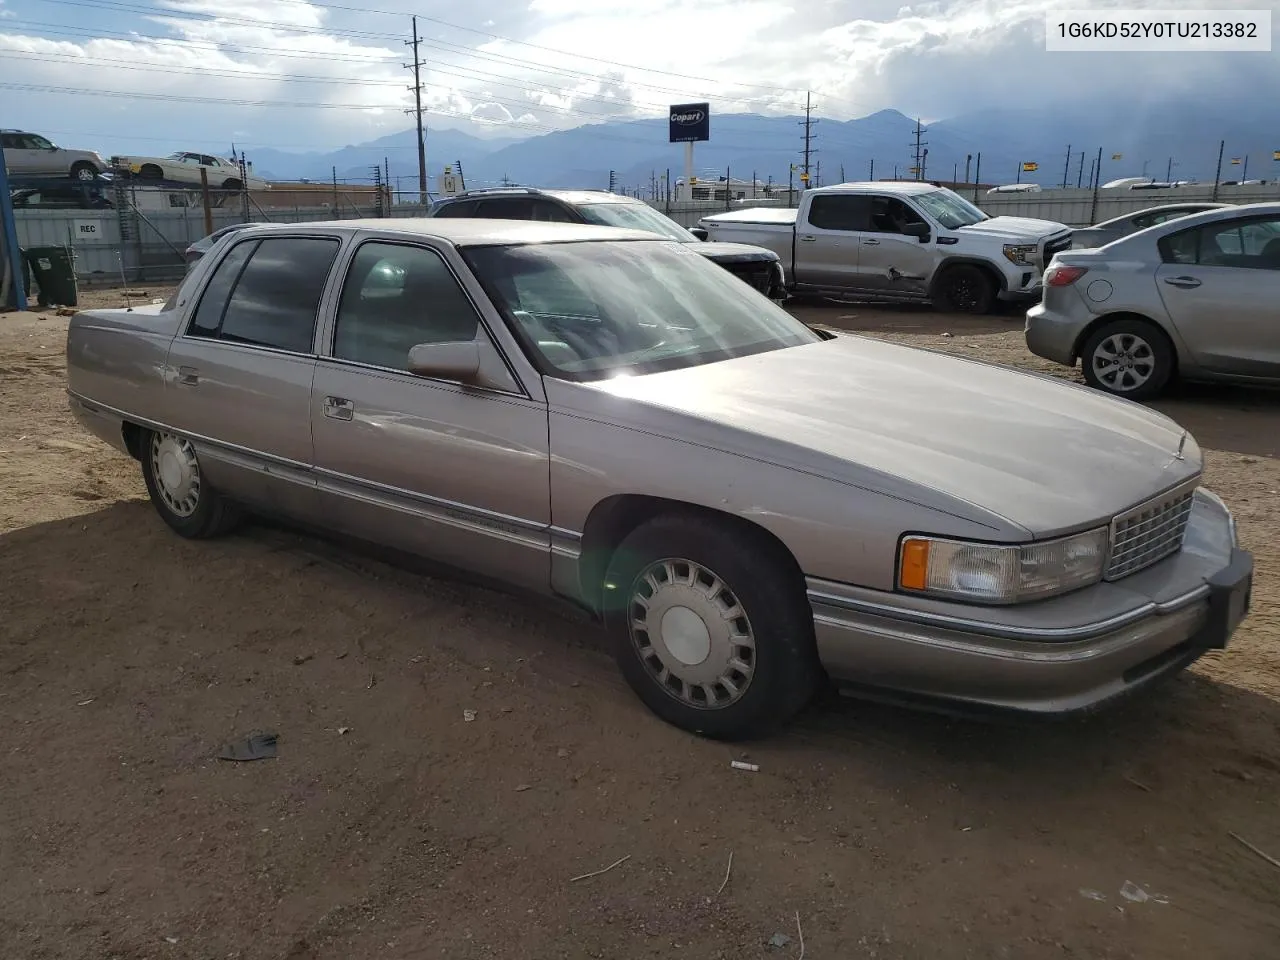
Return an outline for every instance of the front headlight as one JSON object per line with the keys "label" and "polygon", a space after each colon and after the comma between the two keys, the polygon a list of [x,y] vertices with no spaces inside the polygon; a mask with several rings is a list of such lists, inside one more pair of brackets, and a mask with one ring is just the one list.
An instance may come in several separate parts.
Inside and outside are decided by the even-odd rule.
{"label": "front headlight", "polygon": [[1022,545],[991,545],[914,535],[904,537],[900,545],[898,584],[903,591],[975,603],[1009,604],[1050,597],[1101,581],[1110,537],[1106,527],[1059,539]]}
{"label": "front headlight", "polygon": [[1004,255],[1012,263],[1019,266],[1032,266],[1039,247],[1035,244],[1007,244],[1003,246]]}

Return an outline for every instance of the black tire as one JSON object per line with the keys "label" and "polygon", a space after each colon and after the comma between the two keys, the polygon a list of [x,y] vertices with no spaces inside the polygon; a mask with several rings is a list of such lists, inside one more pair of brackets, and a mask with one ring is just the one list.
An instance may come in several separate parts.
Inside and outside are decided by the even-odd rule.
{"label": "black tire", "polygon": [[[604,620],[613,651],[625,679],[642,701],[662,720],[687,731],[714,739],[737,740],[765,735],[788,722],[809,703],[823,679],[815,644],[812,615],[802,579],[776,543],[750,529],[692,514],[669,514],[648,521],[625,538],[611,558],[606,577]],[[670,557],[676,578],[660,581],[678,599],[688,596],[694,604],[713,603],[721,618],[713,624],[694,610],[665,597],[666,617],[678,609],[689,614],[709,637],[714,626],[752,639],[751,657],[731,639],[728,643],[738,663],[750,662],[750,674],[743,674],[731,665],[719,674],[717,651],[725,648],[708,639],[706,660],[684,670],[704,670],[743,685],[737,694],[717,681],[695,681],[705,695],[698,706],[693,684],[661,678],[662,657],[673,658],[671,649],[642,629],[633,629],[633,619],[644,619],[645,608],[633,597],[647,589],[643,575]],[[724,588],[712,595],[706,579],[692,580],[693,566],[714,575]],[[705,697],[707,691],[725,701],[717,706]]]}
{"label": "black tire", "polygon": [[958,264],[945,269],[935,285],[933,300],[937,309],[948,312],[976,315],[984,315],[989,313],[995,300],[995,286],[988,274],[982,268],[969,264]]}
{"label": "black tire", "polygon": [[92,181],[99,175],[100,171],[93,163],[86,161],[80,161],[73,164],[70,170],[70,176],[74,179],[84,181]]}
{"label": "black tire", "polygon": [[[1153,399],[1162,393],[1176,373],[1176,353],[1166,334],[1155,325],[1137,318],[1123,318],[1102,323],[1087,338],[1080,353],[1083,377],[1090,387],[1135,401]],[[1108,365],[1102,361],[1116,355],[1117,349],[1124,365],[1117,370],[1114,363]]]}
{"label": "black tire", "polygon": [[[219,536],[229,531],[239,523],[242,515],[237,506],[226,499],[202,478],[194,451],[186,439],[169,434],[142,431],[140,435],[139,455],[143,476],[151,501],[163,520],[178,534],[188,539],[201,539]],[[188,512],[173,506],[177,499],[173,492],[176,485],[167,483],[162,477],[163,469],[160,464],[166,454],[174,455],[178,447],[187,450],[195,469],[196,491],[193,499],[194,505]]]}
{"label": "black tire", "polygon": [[236,179],[227,179],[222,185],[223,189],[231,191],[238,191],[242,189],[242,182]]}
{"label": "black tire", "polygon": [[145,164],[140,169],[139,175],[142,179],[153,180],[158,180],[163,179],[163,169],[155,164]]}

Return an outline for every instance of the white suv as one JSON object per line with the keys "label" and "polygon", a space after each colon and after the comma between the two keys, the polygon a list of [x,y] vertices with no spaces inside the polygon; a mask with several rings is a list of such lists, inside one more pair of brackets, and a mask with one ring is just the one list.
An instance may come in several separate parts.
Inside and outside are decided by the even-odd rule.
{"label": "white suv", "polygon": [[107,164],[97,152],[61,148],[42,136],[18,130],[6,129],[0,131],[0,140],[8,173],[15,176],[33,176],[66,177],[90,182],[107,169]]}

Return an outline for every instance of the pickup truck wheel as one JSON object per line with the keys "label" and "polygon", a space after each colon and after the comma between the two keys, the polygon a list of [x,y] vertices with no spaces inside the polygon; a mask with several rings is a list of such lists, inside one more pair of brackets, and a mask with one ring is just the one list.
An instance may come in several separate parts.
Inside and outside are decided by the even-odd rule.
{"label": "pickup truck wheel", "polygon": [[232,528],[240,518],[239,510],[204,481],[194,447],[188,439],[167,433],[146,432],[142,436],[141,461],[144,481],[153,504],[164,521],[181,536],[194,539],[208,538],[222,534]]}
{"label": "pickup truck wheel", "polygon": [[967,264],[958,264],[946,269],[938,281],[933,300],[939,310],[975,315],[985,315],[990,311],[995,293],[993,282],[981,268]]}
{"label": "pickup truck wheel", "polygon": [[92,163],[87,161],[80,161],[72,165],[70,172],[70,176],[74,179],[82,181],[92,181],[98,176],[99,172],[98,168]]}
{"label": "pickup truck wheel", "polygon": [[1090,387],[1136,401],[1154,398],[1162,392],[1175,372],[1176,358],[1172,345],[1162,331],[1153,325],[1137,319],[1120,319],[1102,324],[1087,339],[1081,352],[1083,376]]}
{"label": "pickup truck wheel", "polygon": [[605,623],[620,670],[636,694],[660,718],[682,729],[715,739],[732,740],[764,735],[789,720],[809,702],[823,677],[815,646],[812,616],[801,579],[784,562],[777,547],[762,536],[698,516],[664,514],[633,531],[614,552],[605,579]]}

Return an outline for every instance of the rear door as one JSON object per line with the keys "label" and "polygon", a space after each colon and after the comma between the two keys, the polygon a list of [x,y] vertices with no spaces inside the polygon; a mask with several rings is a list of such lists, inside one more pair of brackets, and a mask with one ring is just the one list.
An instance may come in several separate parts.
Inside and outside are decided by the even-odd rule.
{"label": "rear door", "polygon": [[867,225],[869,203],[865,196],[851,194],[820,194],[811,197],[805,222],[797,222],[794,261],[794,281],[800,285],[831,289],[859,289],[859,244],[863,227]]}
{"label": "rear door", "polygon": [[1159,244],[1163,263],[1157,269],[1156,284],[1168,314],[1197,364],[1207,371],[1241,377],[1280,377],[1280,240],[1280,216],[1266,215],[1221,221],[1166,236]]}
{"label": "rear door", "polygon": [[472,215],[479,218],[495,219],[528,220],[533,219],[532,201],[531,197],[499,197],[479,200],[476,211]]}
{"label": "rear door", "polygon": [[337,236],[310,236],[250,238],[234,244],[214,269],[182,331],[171,344],[166,371],[166,390],[173,429],[193,438],[211,482],[229,494],[274,512],[308,518],[316,508],[310,418],[311,385],[316,365],[314,341],[321,304],[342,242]]}

